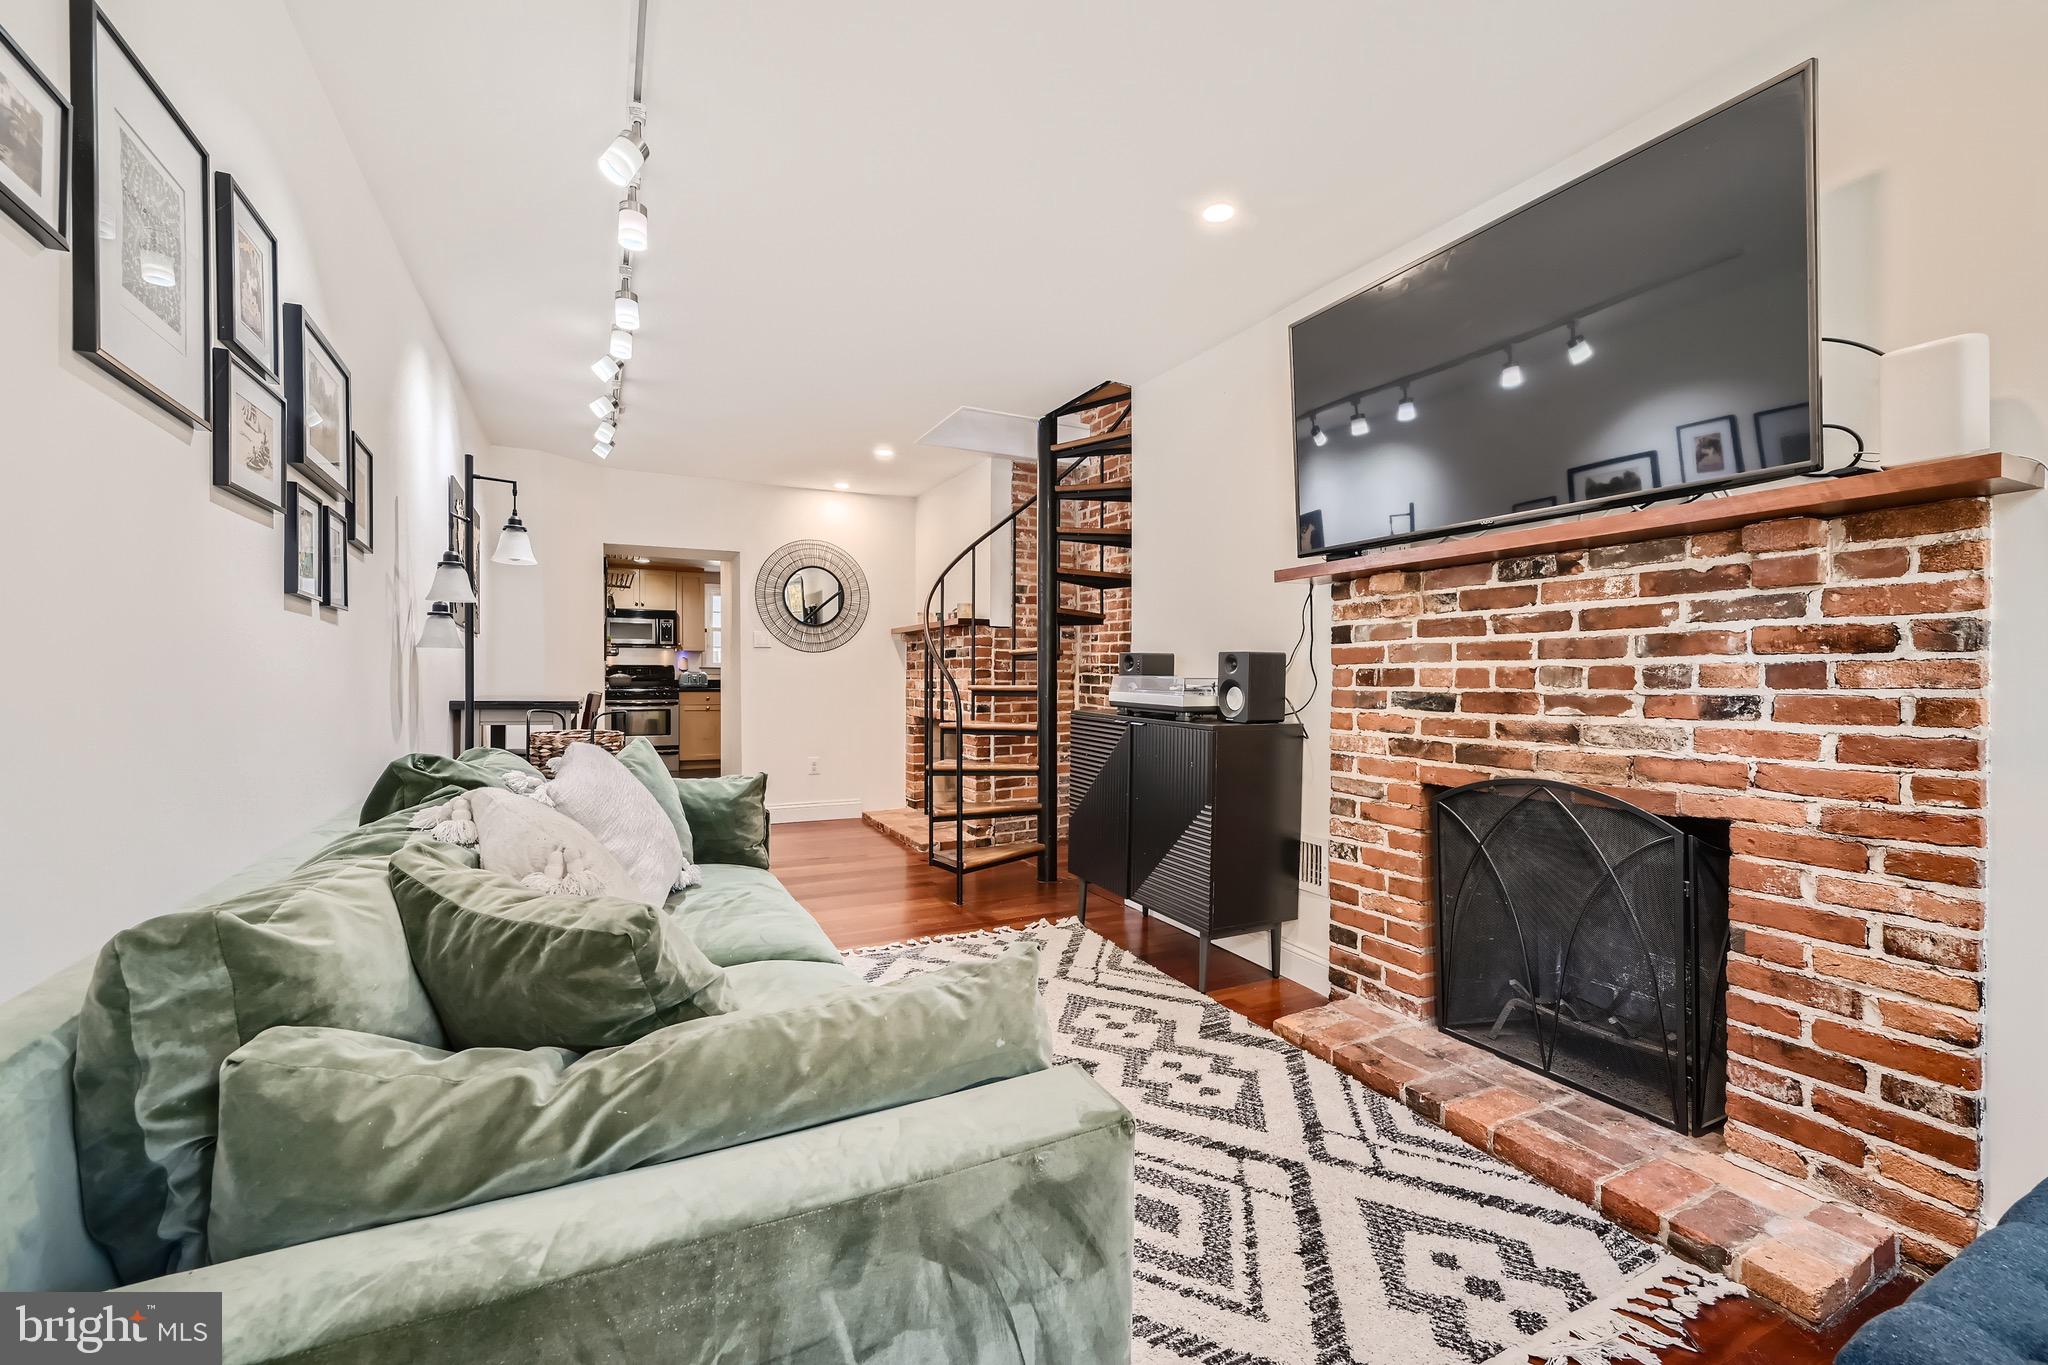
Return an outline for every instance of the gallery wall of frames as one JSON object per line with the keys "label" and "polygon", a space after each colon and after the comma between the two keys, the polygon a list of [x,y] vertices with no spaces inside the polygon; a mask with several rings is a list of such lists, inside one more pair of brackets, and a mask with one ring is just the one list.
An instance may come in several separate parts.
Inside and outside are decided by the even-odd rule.
{"label": "gallery wall of frames", "polygon": [[71,255],[73,349],[174,419],[210,436],[213,486],[280,520],[283,593],[337,613],[349,607],[350,552],[372,554],[376,544],[375,455],[355,426],[353,380],[341,350],[303,304],[280,299],[279,240],[231,170],[214,166],[203,142],[94,0],[70,0],[70,101],[0,27],[0,210],[45,248]]}

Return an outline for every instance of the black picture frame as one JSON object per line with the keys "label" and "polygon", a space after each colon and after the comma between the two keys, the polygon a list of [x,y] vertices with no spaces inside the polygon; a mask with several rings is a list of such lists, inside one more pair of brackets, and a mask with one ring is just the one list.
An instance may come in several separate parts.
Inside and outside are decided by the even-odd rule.
{"label": "black picture frame", "polygon": [[[321,566],[323,562],[320,539],[321,515],[327,507],[298,482],[287,480],[285,486],[284,515],[284,590],[287,596],[297,597],[310,602],[318,602],[322,599]],[[301,553],[309,549],[313,556],[311,576],[301,574]]]}
{"label": "black picture frame", "polygon": [[[210,154],[94,0],[72,0],[70,29],[72,84],[72,222],[94,225],[74,235],[73,349],[158,407],[198,430],[211,427],[210,330],[206,314],[212,294],[208,201],[211,170]],[[181,317],[182,341],[194,371],[188,375],[199,402],[196,408],[139,370],[140,356],[124,359],[112,349],[106,331],[99,277],[103,247],[99,235],[98,171],[103,152],[98,126],[100,83],[97,39],[102,30],[198,159],[198,175],[188,200],[198,217],[196,259],[201,279],[194,295],[196,317]]]}
{"label": "black picture frame", "polygon": [[32,80],[55,106],[59,115],[57,137],[57,186],[53,201],[58,216],[52,222],[32,204],[20,197],[4,182],[0,182],[0,210],[43,246],[60,251],[69,251],[68,234],[71,210],[72,106],[4,29],[0,27],[0,50]]}
{"label": "black picture frame", "polygon": [[[1753,416],[1759,468],[1794,467],[1804,466],[1811,462],[1812,434],[1810,403],[1801,402],[1758,411]],[[1782,440],[1773,440],[1773,436],[1795,435],[1801,439],[1794,459],[1772,459],[1773,449],[1783,450]],[[1798,414],[1796,423],[1789,419],[1792,414]]]}
{"label": "black picture frame", "polygon": [[[1738,418],[1733,414],[1725,414],[1680,425],[1676,430],[1678,458],[1678,485],[1721,479],[1741,473],[1744,467]],[[1699,464],[1700,448],[1697,438],[1719,436],[1725,439],[1726,450],[1716,449],[1714,453],[1718,463],[1710,467]],[[1689,441],[1688,433],[1694,433],[1696,439]]]}
{"label": "black picture frame", "polygon": [[[352,448],[352,376],[336,350],[302,304],[285,303],[283,313],[284,351],[284,386],[288,411],[286,447],[288,467],[295,473],[311,480],[323,492],[339,500],[347,495],[348,462]],[[309,439],[309,423],[318,415],[309,411],[305,384],[310,345],[339,374],[340,427],[336,444],[337,456],[330,466]]]}
{"label": "black picture frame", "polygon": [[[278,240],[232,174],[223,171],[214,173],[213,227],[215,239],[215,320],[217,341],[274,381],[282,376],[282,328]],[[260,233],[266,245],[267,269],[266,291],[269,345],[261,348],[250,345],[241,328],[241,307],[236,226],[244,217]]]}
{"label": "black picture frame", "polygon": [[346,611],[349,605],[349,560],[345,518],[334,506],[322,506],[320,521],[320,601],[322,605],[337,611]]}
{"label": "black picture frame", "polygon": [[1512,504],[1511,512],[1525,512],[1558,506],[1559,498],[1555,495],[1546,495],[1540,497],[1529,499]]}
{"label": "black picture frame", "polygon": [[358,434],[352,440],[347,507],[347,540],[350,545],[367,553],[374,552],[375,498],[374,454]]}
{"label": "black picture frame", "polygon": [[[1588,500],[1623,497],[1661,487],[1657,451],[1649,450],[1573,467],[1567,471],[1569,500],[1575,503]],[[1625,487],[1611,481],[1602,486],[1593,486],[1590,477],[1595,471],[1615,469],[1617,478],[1624,473],[1632,472],[1638,475],[1635,487]]]}
{"label": "black picture frame", "polygon": [[[284,497],[283,445],[286,422],[286,398],[272,380],[225,347],[213,349],[211,404],[216,415],[212,433],[212,485],[267,511],[279,511]],[[270,484],[263,490],[235,477],[235,439],[242,429],[235,418],[234,390],[237,376],[274,402],[275,413]]]}

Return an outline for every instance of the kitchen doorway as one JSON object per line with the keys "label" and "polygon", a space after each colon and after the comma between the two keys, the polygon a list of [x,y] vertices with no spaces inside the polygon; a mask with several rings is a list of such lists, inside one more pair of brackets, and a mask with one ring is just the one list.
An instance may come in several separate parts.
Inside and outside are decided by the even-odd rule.
{"label": "kitchen doorway", "polygon": [[717,776],[738,769],[737,723],[740,661],[730,635],[730,585],[736,582],[737,553],[727,550],[605,544],[603,578],[605,711],[617,714],[610,723],[651,740],[673,774],[683,777]]}

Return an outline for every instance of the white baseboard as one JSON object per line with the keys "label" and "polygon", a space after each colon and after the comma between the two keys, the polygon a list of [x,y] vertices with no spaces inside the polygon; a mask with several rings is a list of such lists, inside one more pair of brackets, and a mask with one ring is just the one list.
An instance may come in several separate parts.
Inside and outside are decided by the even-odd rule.
{"label": "white baseboard", "polygon": [[[1281,976],[1325,995],[1329,994],[1329,964],[1326,958],[1298,946],[1283,935],[1280,958]],[[1212,949],[1228,952],[1264,970],[1270,970],[1269,941],[1264,931],[1248,934],[1240,934],[1212,940]],[[1151,921],[1196,937],[1193,931],[1164,916],[1153,915]],[[1135,903],[1126,901],[1130,908],[1139,908]]]}
{"label": "white baseboard", "polygon": [[769,803],[768,807],[771,823],[789,823],[860,818],[866,804],[858,800],[830,800],[805,802]]}

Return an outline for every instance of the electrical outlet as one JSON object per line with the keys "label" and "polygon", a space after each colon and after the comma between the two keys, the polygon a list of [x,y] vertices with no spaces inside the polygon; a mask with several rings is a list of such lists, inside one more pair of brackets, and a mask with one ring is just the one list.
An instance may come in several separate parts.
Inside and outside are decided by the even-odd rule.
{"label": "electrical outlet", "polygon": [[820,775],[820,761],[816,756],[809,758],[809,764],[808,769],[809,775],[815,776]]}

